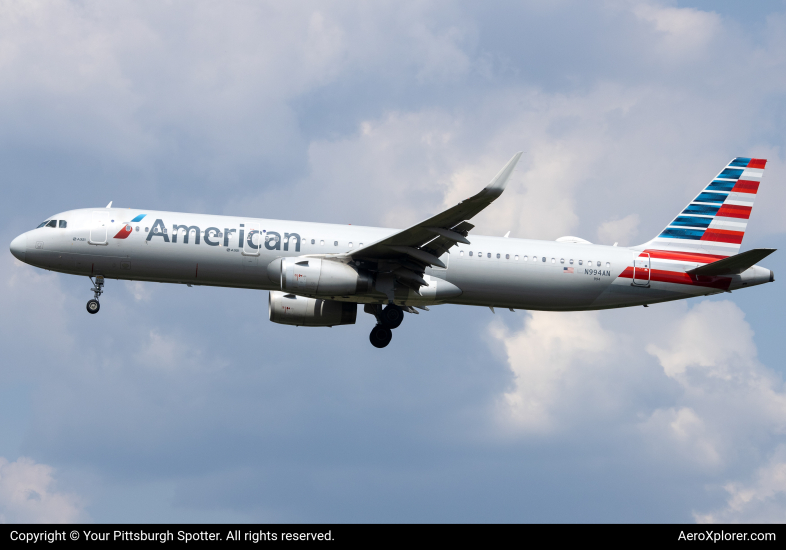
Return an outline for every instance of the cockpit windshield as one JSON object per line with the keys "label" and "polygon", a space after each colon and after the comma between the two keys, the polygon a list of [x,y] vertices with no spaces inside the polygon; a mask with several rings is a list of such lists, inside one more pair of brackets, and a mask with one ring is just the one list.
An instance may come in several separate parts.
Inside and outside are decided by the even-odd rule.
{"label": "cockpit windshield", "polygon": [[55,228],[59,227],[60,228],[67,228],[67,220],[60,220],[58,225],[58,220],[54,219],[51,220],[47,220],[38,225],[36,228],[48,227]]}

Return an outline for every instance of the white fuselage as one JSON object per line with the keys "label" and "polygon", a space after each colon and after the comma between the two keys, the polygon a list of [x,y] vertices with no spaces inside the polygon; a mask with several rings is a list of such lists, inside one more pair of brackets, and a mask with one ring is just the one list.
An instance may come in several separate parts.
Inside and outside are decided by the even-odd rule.
{"label": "white fuselage", "polygon": [[[268,265],[278,258],[314,255],[344,254],[393,234],[399,230],[373,227],[110,208],[67,211],[52,218],[65,221],[66,227],[42,227],[23,233],[24,262],[38,267],[71,274],[119,279],[274,290],[281,290],[281,280],[269,274]],[[430,300],[405,287],[396,288],[395,301],[403,305],[427,305],[432,302],[540,310],[585,310],[631,306],[716,293],[770,281],[771,272],[756,265],[740,275],[693,282],[683,274],[698,264],[683,260],[653,258],[645,271],[640,270],[637,281],[631,276],[635,260],[640,257],[643,250],[621,247],[470,235],[470,245],[458,244],[440,258],[447,268],[428,268],[425,276],[448,281],[460,289],[461,295],[445,300]],[[385,303],[384,295],[372,290],[361,295],[329,297],[333,299],[363,303]],[[249,240],[246,235],[259,231]]]}

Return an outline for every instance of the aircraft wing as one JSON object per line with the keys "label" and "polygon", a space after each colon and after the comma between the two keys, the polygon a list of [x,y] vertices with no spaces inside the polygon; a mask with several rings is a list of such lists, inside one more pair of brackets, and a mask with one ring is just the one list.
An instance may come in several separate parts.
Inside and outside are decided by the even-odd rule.
{"label": "aircraft wing", "polygon": [[411,260],[426,265],[433,265],[444,267],[438,257],[458,242],[469,244],[466,235],[475,226],[467,221],[479,213],[501,195],[523,152],[518,152],[512,158],[500,171],[485,188],[475,195],[444,211],[407,229],[354,251],[349,255],[354,259],[381,260],[393,260],[400,259]]}
{"label": "aircraft wing", "polygon": [[470,244],[466,237],[474,225],[467,221],[483,210],[501,195],[522,154],[518,151],[482,191],[450,208],[407,229],[358,249],[347,255],[352,261],[365,264],[376,264],[376,271],[394,272],[398,280],[417,291],[419,287],[424,285],[422,274],[427,266],[446,267],[438,258],[457,243]]}

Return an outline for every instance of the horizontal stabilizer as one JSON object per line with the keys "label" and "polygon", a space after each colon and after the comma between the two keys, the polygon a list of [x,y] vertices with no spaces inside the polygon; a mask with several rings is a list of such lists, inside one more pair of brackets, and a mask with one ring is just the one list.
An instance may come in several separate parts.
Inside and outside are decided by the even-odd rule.
{"label": "horizontal stabilizer", "polygon": [[745,271],[775,251],[777,249],[753,249],[748,251],[689,270],[687,273],[693,275],[706,275],[704,276],[739,274]]}

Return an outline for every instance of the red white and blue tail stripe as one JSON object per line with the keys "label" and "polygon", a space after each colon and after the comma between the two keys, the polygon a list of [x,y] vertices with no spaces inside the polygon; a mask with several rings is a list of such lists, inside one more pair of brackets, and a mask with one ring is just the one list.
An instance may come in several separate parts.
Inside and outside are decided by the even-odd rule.
{"label": "red white and blue tail stripe", "polygon": [[767,160],[740,157],[732,160],[709,184],[656,238],[645,244],[642,248],[666,251],[679,251],[713,255],[717,257],[727,257],[738,253],[741,245],[753,205]]}

